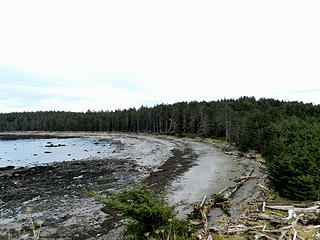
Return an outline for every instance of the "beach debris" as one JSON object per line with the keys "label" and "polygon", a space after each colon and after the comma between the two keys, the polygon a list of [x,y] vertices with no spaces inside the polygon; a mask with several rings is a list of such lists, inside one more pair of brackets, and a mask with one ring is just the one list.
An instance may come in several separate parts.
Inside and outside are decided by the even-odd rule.
{"label": "beach debris", "polygon": [[207,214],[207,209],[208,209],[205,203],[207,196],[205,195],[202,200],[200,204],[194,206],[194,216],[200,216],[200,218],[202,221],[204,232],[207,232],[208,225]]}
{"label": "beach debris", "polygon": [[[294,240],[301,239],[318,239],[315,237],[320,237],[320,232],[316,231],[320,228],[320,202],[296,203],[292,205],[287,205],[279,203],[276,205],[271,204],[273,201],[267,198],[265,200],[257,198],[252,202],[248,202],[248,213],[237,219],[229,218],[223,218],[220,222],[219,226],[209,226],[209,234],[215,234],[228,236],[233,235],[240,235],[246,239],[264,239],[273,240],[290,239]],[[258,189],[260,189],[262,196],[268,196],[264,193],[268,189],[259,183]]]}
{"label": "beach debris", "polygon": [[260,179],[255,188],[258,193],[256,197],[248,200],[244,200],[242,204],[243,212],[241,216],[234,218],[228,214],[228,204],[231,204],[230,198],[243,184],[247,180],[255,177],[251,172],[235,179],[237,183],[234,187],[225,188],[217,194],[212,195],[208,200],[204,197],[199,206],[195,206],[194,211],[195,215],[202,219],[202,224],[207,223],[207,211],[212,208],[217,207],[221,208],[226,215],[212,225],[204,225],[204,230],[198,235],[196,239],[214,239],[223,236],[228,238],[236,235],[241,237],[241,239],[257,239],[280,240],[291,239],[289,240],[308,239],[320,239],[320,201],[312,202],[302,202],[277,199],[269,190],[266,186],[266,181]]}
{"label": "beach debris", "polygon": [[67,145],[64,144],[59,144],[55,145],[51,143],[47,145],[44,146],[47,147],[62,147]]}
{"label": "beach debris", "polygon": [[191,226],[197,226],[203,224],[199,221],[190,220],[188,225]]}
{"label": "beach debris", "polygon": [[264,214],[265,211],[266,203],[265,200],[262,204],[262,210],[261,210]]}
{"label": "beach debris", "polygon": [[81,175],[79,176],[73,177],[74,180],[83,178],[83,175]]}
{"label": "beach debris", "polygon": [[251,175],[247,176],[241,176],[237,178],[233,179],[232,180],[236,182],[242,182],[243,180],[247,180],[251,178],[256,178],[256,175]]}

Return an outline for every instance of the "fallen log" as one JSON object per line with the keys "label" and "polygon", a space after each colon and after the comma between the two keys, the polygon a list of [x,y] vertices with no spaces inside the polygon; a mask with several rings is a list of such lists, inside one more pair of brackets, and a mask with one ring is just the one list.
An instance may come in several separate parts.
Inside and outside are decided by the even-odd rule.
{"label": "fallen log", "polygon": [[319,228],[320,230],[320,225],[315,225],[313,226],[308,226],[307,228],[308,230],[313,229],[318,229]]}
{"label": "fallen log", "polygon": [[266,214],[258,214],[258,218],[262,220],[275,220],[278,219],[274,216]]}
{"label": "fallen log", "polygon": [[236,234],[248,231],[248,229],[245,225],[241,224],[234,226],[228,228],[227,233],[230,234]]}
{"label": "fallen log", "polygon": [[288,212],[288,217],[284,218],[281,219],[283,220],[288,220],[292,219],[294,211],[293,209],[289,209]]}
{"label": "fallen log", "polygon": [[232,194],[236,192],[243,183],[238,183],[236,186],[232,187],[228,187],[219,192],[218,195],[220,195],[225,199],[229,199],[232,195]]}
{"label": "fallen log", "polygon": [[209,232],[208,231],[208,224],[207,217],[206,212],[207,214],[207,208],[203,205],[205,205],[206,195],[205,195],[202,200],[199,206],[195,206],[195,210],[196,209],[200,212],[202,220],[204,226],[203,228],[205,233]]}
{"label": "fallen log", "polygon": [[261,228],[262,229],[266,226],[264,225],[260,225],[258,226],[254,226],[249,228],[249,230],[253,230]]}
{"label": "fallen log", "polygon": [[287,232],[286,231],[282,231],[280,236],[279,239],[280,240],[284,239]]}
{"label": "fallen log", "polygon": [[296,212],[303,213],[307,213],[317,211],[315,210],[320,209],[319,205],[315,206],[314,206],[306,208],[296,208],[296,206],[293,210]]}
{"label": "fallen log", "polygon": [[262,188],[262,189],[267,191],[268,189],[268,188],[260,184],[257,184],[258,187]]}
{"label": "fallen log", "polygon": [[272,221],[280,223],[288,223],[289,220],[285,218],[278,218],[274,216],[266,214],[259,213],[258,215],[257,215],[259,219],[264,220]]}
{"label": "fallen log", "polygon": [[299,208],[295,207],[292,205],[283,206],[277,205],[279,206],[267,206],[265,207],[269,209],[280,210],[286,211],[293,210],[294,212],[305,213],[313,212],[318,209],[319,209],[319,206],[318,205],[306,208]]}
{"label": "fallen log", "polygon": [[205,195],[202,200],[200,204],[200,207],[204,207],[203,206],[207,197],[206,195]]}
{"label": "fallen log", "polygon": [[273,229],[266,229],[261,231],[264,231],[262,232],[271,233],[280,233],[284,231],[277,229],[271,230]]}
{"label": "fallen log", "polygon": [[296,240],[297,236],[297,231],[293,228],[292,228],[294,232],[292,240]]}
{"label": "fallen log", "polygon": [[290,205],[284,206],[280,205],[272,206],[266,205],[266,208],[271,209],[277,210],[288,211],[290,209],[294,209],[294,206]]}
{"label": "fallen log", "polygon": [[251,178],[256,178],[256,175],[251,175],[247,176],[241,176],[235,179],[231,179],[236,182],[240,182],[244,180],[247,180]]}
{"label": "fallen log", "polygon": [[262,205],[262,212],[265,212],[266,202],[263,202]]}

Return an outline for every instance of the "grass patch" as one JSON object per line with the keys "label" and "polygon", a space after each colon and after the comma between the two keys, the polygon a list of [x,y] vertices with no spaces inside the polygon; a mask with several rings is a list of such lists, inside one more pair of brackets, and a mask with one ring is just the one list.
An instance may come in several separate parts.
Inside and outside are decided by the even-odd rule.
{"label": "grass patch", "polygon": [[176,134],[177,137],[183,137],[192,138],[192,139],[196,138],[200,136],[199,134],[192,133],[188,133],[184,132],[182,133]]}
{"label": "grass patch", "polygon": [[239,235],[225,236],[227,235],[214,234],[212,237],[213,240],[243,240],[248,239],[245,236]]}
{"label": "grass patch", "polygon": [[307,239],[315,239],[314,235],[320,230],[318,229],[311,229],[309,230],[298,230],[297,232],[300,238]]}
{"label": "grass patch", "polygon": [[286,217],[288,215],[288,211],[274,209],[270,209],[266,208],[265,213],[269,215],[271,215],[277,217]]}

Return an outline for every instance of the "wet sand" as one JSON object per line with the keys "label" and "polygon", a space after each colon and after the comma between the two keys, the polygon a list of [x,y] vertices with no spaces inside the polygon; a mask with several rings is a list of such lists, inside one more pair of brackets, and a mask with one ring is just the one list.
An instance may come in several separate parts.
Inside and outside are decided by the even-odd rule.
{"label": "wet sand", "polygon": [[248,163],[247,159],[243,159],[227,155],[220,149],[215,148],[211,143],[189,141],[190,146],[197,158],[196,165],[191,168],[181,176],[175,179],[170,185],[170,191],[166,198],[168,203],[173,206],[179,211],[178,216],[183,218],[192,211],[192,204],[201,202],[201,201],[204,196],[210,197],[212,194],[217,193],[226,188],[231,187],[236,185],[236,183],[230,179],[236,178],[244,174],[244,173],[248,167]]}
{"label": "wet sand", "polygon": [[[199,202],[204,195],[210,196],[224,188],[236,184],[229,179],[242,175],[247,170],[250,164],[248,160],[223,154],[223,149],[216,148],[211,144],[193,140],[161,136],[95,133],[43,133],[52,136],[100,136],[102,140],[111,138],[118,143],[118,150],[109,159],[87,159],[79,161],[62,162],[40,167],[13,169],[0,171],[0,202],[1,210],[0,230],[4,231],[8,228],[12,229],[21,226],[25,232],[29,231],[28,217],[24,210],[29,206],[32,210],[32,215],[35,221],[39,220],[44,221],[42,236],[48,239],[55,239],[59,237],[66,239],[115,239],[121,232],[121,220],[112,212],[82,193],[82,189],[95,190],[103,195],[109,196],[111,191],[118,191],[129,187],[136,183],[147,182],[158,192],[168,189],[167,202],[178,210],[180,217],[184,217],[190,210],[193,203]],[[42,133],[31,133],[38,136]]]}

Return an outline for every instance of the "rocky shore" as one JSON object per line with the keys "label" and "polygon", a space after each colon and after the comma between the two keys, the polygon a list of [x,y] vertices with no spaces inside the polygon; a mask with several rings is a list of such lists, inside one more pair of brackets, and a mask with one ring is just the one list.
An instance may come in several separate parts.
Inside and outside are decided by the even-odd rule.
{"label": "rocky shore", "polygon": [[[16,229],[21,229],[22,234],[30,234],[30,215],[36,225],[37,221],[41,226],[41,236],[47,239],[114,239],[122,233],[121,225],[123,220],[113,212],[94,201],[83,193],[83,189],[94,190],[103,195],[109,196],[111,191],[117,191],[127,188],[137,183],[148,182],[152,188],[159,192],[168,189],[167,201],[184,215],[192,208],[192,204],[204,195],[221,191],[227,188],[233,188],[238,184],[231,179],[250,174],[257,177],[249,179],[231,196],[234,200],[230,209],[230,213],[235,216],[241,214],[241,204],[257,194],[256,186],[262,176],[259,167],[259,163],[255,160],[237,153],[232,147],[223,143],[211,142],[201,142],[200,140],[180,139],[169,137],[155,136],[121,135],[113,135],[113,138],[118,139],[122,150],[109,158],[101,159],[88,159],[50,164],[45,166],[37,166],[29,168],[3,168],[0,172],[0,203],[1,209],[0,232],[5,233],[10,232],[15,235]],[[33,133],[29,135],[10,134],[6,138],[17,139],[21,137],[56,137],[85,136],[89,133]],[[224,212],[214,211],[210,216],[211,221],[215,221],[223,216]],[[138,149],[142,146],[133,148],[133,144],[137,144],[142,142],[149,151],[141,153]],[[152,159],[152,153],[160,158],[165,156],[164,160],[157,166]],[[157,153],[156,149],[160,149],[167,148],[168,153]],[[201,176],[197,173],[208,170],[209,174]],[[153,161],[148,164],[143,159],[149,158]],[[97,134],[103,139],[108,134]],[[198,186],[198,182],[202,182],[204,186]],[[130,155],[134,148],[135,153]]]}

